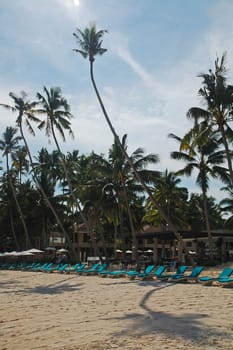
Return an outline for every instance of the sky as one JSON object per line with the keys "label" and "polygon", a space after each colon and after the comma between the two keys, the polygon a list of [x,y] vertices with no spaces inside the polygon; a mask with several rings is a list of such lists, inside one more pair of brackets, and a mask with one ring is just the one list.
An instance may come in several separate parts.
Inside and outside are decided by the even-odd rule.
{"label": "sky", "polygon": [[[232,19],[233,7],[232,0],[55,0],[0,0],[0,103],[10,103],[9,92],[19,93],[25,90],[30,100],[34,100],[37,92],[43,93],[44,85],[48,88],[58,86],[62,89],[62,93],[70,105],[73,117],[71,126],[75,136],[73,140],[67,135],[65,143],[60,142],[64,152],[78,149],[82,155],[93,151],[107,155],[113,142],[113,138],[99,107],[89,76],[89,62],[72,50],[78,47],[73,34],[77,28],[82,30],[95,21],[98,30],[107,29],[102,46],[108,50],[104,55],[96,58],[94,65],[95,79],[109,116],[119,136],[127,135],[129,154],[141,146],[146,154],[153,153],[159,155],[160,160],[155,169],[162,171],[176,171],[184,165],[170,158],[170,153],[178,149],[178,144],[167,136],[171,132],[181,137],[192,127],[192,123],[186,118],[186,112],[191,106],[204,106],[197,93],[201,85],[201,79],[196,76],[214,67],[214,60],[227,51],[228,82],[233,83],[233,23]],[[55,148],[41,132],[36,132],[36,137],[28,139],[35,156],[42,147]],[[8,111],[0,109],[0,135],[5,131],[6,126],[14,126],[16,116]],[[212,182],[210,186],[210,194],[221,200],[219,184]],[[197,191],[195,176],[182,182],[192,192]]]}

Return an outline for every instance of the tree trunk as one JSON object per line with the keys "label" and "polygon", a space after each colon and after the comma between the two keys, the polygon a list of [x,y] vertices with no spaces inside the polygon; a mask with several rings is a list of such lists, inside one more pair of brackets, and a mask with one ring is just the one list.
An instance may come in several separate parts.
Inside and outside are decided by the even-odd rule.
{"label": "tree trunk", "polygon": [[[98,100],[105,118],[110,129],[112,133],[122,152],[127,160],[133,171],[137,179],[142,186],[144,190],[148,195],[151,201],[160,213],[161,215],[168,224],[171,229],[174,233],[178,241],[183,241],[181,236],[171,221],[166,216],[164,212],[160,206],[156,201],[153,196],[152,193],[142,179],[139,173],[138,173],[126,151],[122,145],[118,135],[117,134],[109,118],[101,98],[96,85],[95,82],[93,72],[93,63],[94,62],[90,61],[90,70],[91,80]],[[189,257],[191,264],[195,264],[194,263],[193,259],[189,253],[187,248],[184,245],[186,255]]]}
{"label": "tree trunk", "polygon": [[24,231],[25,237],[25,249],[29,249],[31,246],[31,244],[27,228],[23,214],[16,194],[15,189],[13,185],[11,175],[9,169],[9,165],[8,156],[6,157],[7,169],[8,179],[11,190],[17,207],[17,209],[19,213],[20,219],[22,223]]}
{"label": "tree trunk", "polygon": [[232,160],[232,156],[230,151],[228,145],[226,138],[225,130],[223,125],[219,125],[219,129],[221,134],[223,143],[225,150],[227,161],[229,171],[231,180],[231,184],[233,187],[233,177]]}
{"label": "tree trunk", "polygon": [[31,167],[33,171],[34,177],[36,184],[45,200],[49,208],[52,212],[68,244],[69,248],[73,254],[73,246],[69,236],[64,227],[58,215],[52,205],[43,188],[41,185],[37,175],[36,170],[34,167],[32,158],[26,139],[25,139],[21,123],[20,126],[20,132],[24,142],[29,158]]}

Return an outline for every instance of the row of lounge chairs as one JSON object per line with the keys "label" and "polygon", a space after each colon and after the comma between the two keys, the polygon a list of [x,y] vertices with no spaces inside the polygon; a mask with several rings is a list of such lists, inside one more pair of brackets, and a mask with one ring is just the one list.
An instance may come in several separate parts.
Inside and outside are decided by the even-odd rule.
{"label": "row of lounge chairs", "polygon": [[166,266],[161,266],[157,267],[154,265],[148,265],[142,273],[136,270],[110,270],[107,263],[99,264],[97,263],[89,268],[86,263],[79,263],[72,266],[65,264],[44,263],[46,264],[35,263],[31,264],[19,264],[1,265],[0,268],[2,269],[45,272],[49,273],[53,272],[64,273],[72,273],[89,276],[96,275],[103,277],[109,277],[113,278],[122,277],[127,277],[132,280],[134,279],[149,280],[157,279],[157,280],[176,283],[177,282],[188,282],[190,281],[199,282],[207,286],[214,284],[218,284],[224,287],[233,287],[233,268],[224,268],[217,277],[209,276],[200,276],[204,268],[201,266],[196,266],[187,274],[188,267],[184,265],[178,267],[175,273],[166,273]]}

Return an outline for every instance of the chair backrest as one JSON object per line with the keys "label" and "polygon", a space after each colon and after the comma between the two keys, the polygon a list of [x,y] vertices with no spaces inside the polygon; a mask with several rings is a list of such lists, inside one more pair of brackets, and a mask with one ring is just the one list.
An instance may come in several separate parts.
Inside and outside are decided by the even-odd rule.
{"label": "chair backrest", "polygon": [[190,275],[189,276],[189,277],[194,278],[196,277],[202,272],[203,268],[204,267],[199,266],[195,266],[197,267],[194,267]]}
{"label": "chair backrest", "polygon": [[178,267],[176,273],[177,274],[184,274],[186,271],[188,267],[183,265],[182,265]]}
{"label": "chair backrest", "polygon": [[219,279],[229,277],[231,277],[229,276],[233,273],[233,269],[231,268],[224,268],[222,272],[219,274],[218,278],[221,278]]}
{"label": "chair backrest", "polygon": [[167,267],[162,265],[158,267],[154,273],[155,276],[160,276],[165,270],[166,268]]}
{"label": "chair backrest", "polygon": [[148,274],[152,272],[152,271],[155,267],[155,265],[148,265],[145,270],[144,273]]}

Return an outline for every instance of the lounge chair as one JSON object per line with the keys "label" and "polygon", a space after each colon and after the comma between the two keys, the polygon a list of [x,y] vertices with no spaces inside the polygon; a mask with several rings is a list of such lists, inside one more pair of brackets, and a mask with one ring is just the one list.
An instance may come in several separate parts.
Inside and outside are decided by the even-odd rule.
{"label": "lounge chair", "polygon": [[101,265],[99,263],[95,263],[92,267],[85,269],[84,269],[80,271],[76,271],[77,273],[84,274],[88,274],[88,273],[96,271]]}
{"label": "lounge chair", "polygon": [[152,272],[155,267],[155,265],[149,265],[145,268],[144,272],[132,271],[127,272],[126,275],[128,277],[131,279],[135,279],[137,277],[141,278],[145,278],[149,276]]}
{"label": "lounge chair", "polygon": [[168,279],[169,282],[179,282],[196,281],[196,282],[198,281],[198,277],[203,270],[203,267],[201,266],[195,266],[189,275],[187,275],[183,274],[179,275],[178,274],[173,276]]}
{"label": "lounge chair", "polygon": [[67,266],[63,271],[63,273],[68,273],[75,272],[75,270],[79,268],[81,265],[82,264],[78,263],[72,266]]}
{"label": "lounge chair", "polygon": [[217,281],[219,285],[221,285],[223,287],[228,288],[232,288],[233,286],[233,278],[226,277],[224,278],[218,279],[218,281]]}
{"label": "lounge chair", "polygon": [[98,266],[94,268],[94,267],[88,270],[84,270],[83,273],[85,275],[97,275],[97,274],[102,272],[105,271],[108,266],[108,263],[103,263],[103,265],[99,265],[98,263]]}
{"label": "lounge chair", "polygon": [[143,280],[153,280],[155,276],[157,278],[158,278],[162,275],[166,268],[166,266],[162,265],[160,266],[154,271],[153,270],[149,273],[140,273],[136,276],[139,278]]}
{"label": "lounge chair", "polygon": [[200,277],[198,281],[204,285],[206,286],[210,286],[211,285],[216,281],[221,283],[221,280],[229,279],[229,278],[233,272],[233,269],[231,268],[224,268],[221,273],[220,273],[218,277],[206,276],[204,276]]}
{"label": "lounge chair", "polygon": [[87,264],[88,263],[84,263],[79,266],[80,267],[75,268],[74,272],[76,273],[80,273],[86,268]]}
{"label": "lounge chair", "polygon": [[184,275],[184,274],[186,271],[188,267],[184,265],[180,265],[182,266],[179,266],[174,274],[163,274],[163,273],[156,277],[162,281],[164,281],[168,280],[168,279],[178,275],[181,276],[179,275]]}

